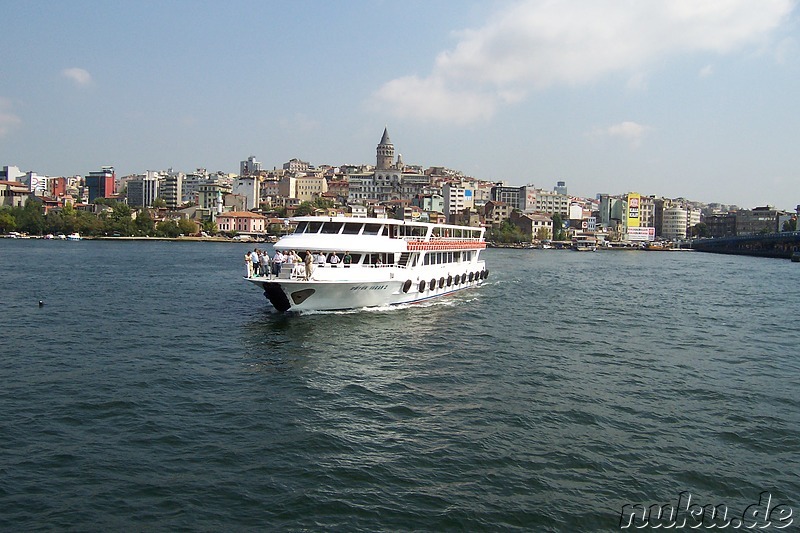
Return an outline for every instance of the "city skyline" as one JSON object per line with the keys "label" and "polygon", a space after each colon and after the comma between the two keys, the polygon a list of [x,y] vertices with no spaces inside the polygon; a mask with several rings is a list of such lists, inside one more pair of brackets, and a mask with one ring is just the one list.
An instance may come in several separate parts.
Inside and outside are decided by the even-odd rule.
{"label": "city skyline", "polygon": [[253,154],[269,169],[296,157],[314,164],[372,163],[377,133],[387,124],[397,151],[408,164],[451,167],[478,179],[547,188],[566,180],[571,195],[634,192],[751,207],[768,204],[787,210],[800,202],[796,184],[800,160],[797,129],[799,73],[796,1],[781,0],[754,3],[733,0],[713,3],[673,2],[624,5],[618,2],[351,2],[340,5],[317,2],[119,4],[8,2],[0,95],[0,164],[52,175],[82,175],[110,164],[122,175],[169,168],[238,171],[239,162]]}

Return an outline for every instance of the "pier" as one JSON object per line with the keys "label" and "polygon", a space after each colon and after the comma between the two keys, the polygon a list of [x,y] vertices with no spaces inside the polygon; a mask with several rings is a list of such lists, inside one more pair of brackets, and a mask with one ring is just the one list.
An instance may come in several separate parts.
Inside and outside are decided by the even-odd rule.
{"label": "pier", "polygon": [[697,239],[692,242],[692,249],[704,252],[780,258],[791,259],[794,252],[800,252],[800,231],[787,232],[708,239]]}

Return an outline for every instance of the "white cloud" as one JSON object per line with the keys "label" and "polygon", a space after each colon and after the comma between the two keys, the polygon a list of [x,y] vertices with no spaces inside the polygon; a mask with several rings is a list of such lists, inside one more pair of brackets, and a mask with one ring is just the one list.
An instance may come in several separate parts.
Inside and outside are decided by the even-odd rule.
{"label": "white cloud", "polygon": [[713,66],[711,65],[707,65],[701,69],[698,74],[700,78],[705,78],[710,77],[713,73]]}
{"label": "white cloud", "polygon": [[612,125],[606,128],[595,130],[595,135],[602,136],[620,138],[628,142],[632,148],[636,148],[640,146],[644,138],[653,128],[631,121],[625,121],[620,123]]}
{"label": "white cloud", "polygon": [[86,86],[92,84],[92,77],[90,73],[84,69],[75,67],[71,68],[67,68],[61,71],[62,76],[70,80],[79,86]]}
{"label": "white cloud", "polygon": [[[530,91],[554,86],[584,84],[614,72],[636,71],[666,56],[696,52],[729,53],[744,46],[763,42],[794,8],[794,0],[717,0],[709,3],[696,0],[667,0],[642,2],[611,0],[521,0],[501,9],[481,28],[464,30],[456,34],[459,40],[453,49],[442,52],[436,57],[432,72],[428,77],[408,76],[388,81],[374,95],[376,104],[386,106],[396,116],[462,122],[491,118],[499,104],[519,101]],[[633,87],[644,81],[633,74]]]}
{"label": "white cloud", "polygon": [[5,137],[11,130],[22,122],[19,117],[11,112],[11,102],[7,99],[0,97],[0,138]]}

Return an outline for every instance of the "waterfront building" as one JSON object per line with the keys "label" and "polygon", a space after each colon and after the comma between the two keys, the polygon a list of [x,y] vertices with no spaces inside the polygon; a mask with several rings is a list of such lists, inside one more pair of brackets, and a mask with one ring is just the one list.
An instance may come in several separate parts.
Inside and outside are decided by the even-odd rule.
{"label": "waterfront building", "polygon": [[511,212],[509,221],[522,231],[522,232],[531,236],[531,240],[540,239],[551,239],[553,235],[553,222],[551,217],[545,214],[537,213],[527,213]]}
{"label": "waterfront building", "polygon": [[706,225],[710,236],[716,238],[736,236],[736,213],[727,213],[725,214],[717,214],[706,216],[704,222]]}
{"label": "waterfront building", "polygon": [[85,186],[88,191],[88,202],[93,203],[96,198],[110,198],[114,196],[116,192],[115,175],[114,167],[110,166],[105,166],[99,171],[92,171],[85,178]]}
{"label": "waterfront building", "polygon": [[247,211],[231,211],[218,214],[216,218],[216,224],[219,231],[230,232],[236,232],[240,234],[255,235],[260,235],[266,233],[268,219],[265,216]]}
{"label": "waterfront building", "polygon": [[568,196],[567,187],[565,181],[558,181],[556,185],[553,190],[558,194],[566,196],[567,194]]}
{"label": "waterfront building", "polygon": [[686,239],[687,235],[688,220],[688,214],[686,208],[679,206],[664,207],[662,218],[661,238],[674,241]]}
{"label": "waterfront building", "polygon": [[751,210],[740,210],[736,212],[736,234],[737,236],[779,232],[781,228],[779,227],[778,222],[781,215],[786,215],[787,213],[777,210],[772,206],[765,206],[761,207],[757,207]]}

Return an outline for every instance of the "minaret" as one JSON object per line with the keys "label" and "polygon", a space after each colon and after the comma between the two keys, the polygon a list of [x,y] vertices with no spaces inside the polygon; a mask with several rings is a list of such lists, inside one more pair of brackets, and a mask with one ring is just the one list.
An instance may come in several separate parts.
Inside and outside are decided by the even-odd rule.
{"label": "minaret", "polygon": [[392,167],[394,156],[394,148],[389,138],[387,129],[386,127],[376,151],[377,155],[377,159],[376,170],[386,170]]}

